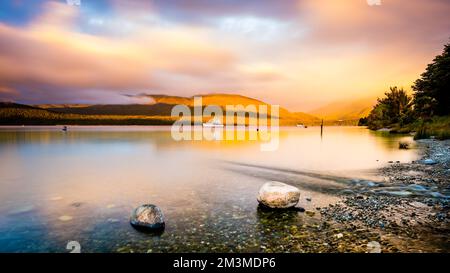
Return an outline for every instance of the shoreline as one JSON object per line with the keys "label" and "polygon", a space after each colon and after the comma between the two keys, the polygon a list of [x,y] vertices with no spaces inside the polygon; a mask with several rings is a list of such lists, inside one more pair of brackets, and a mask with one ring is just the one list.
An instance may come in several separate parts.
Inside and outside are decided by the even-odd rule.
{"label": "shoreline", "polygon": [[357,192],[351,192],[343,197],[340,202],[319,209],[323,219],[342,226],[349,231],[366,229],[379,235],[380,243],[382,252],[446,252],[450,251],[450,219],[449,215],[450,209],[449,201],[450,181],[450,140],[428,140],[416,141],[420,151],[420,160],[409,163],[394,163],[380,169],[379,174],[384,178],[384,182],[367,185]]}

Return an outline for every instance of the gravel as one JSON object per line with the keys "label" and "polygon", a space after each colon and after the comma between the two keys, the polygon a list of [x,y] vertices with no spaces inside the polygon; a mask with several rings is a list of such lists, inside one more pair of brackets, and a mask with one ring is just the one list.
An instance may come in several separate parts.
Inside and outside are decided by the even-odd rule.
{"label": "gravel", "polygon": [[318,209],[323,219],[340,224],[344,227],[363,228],[378,232],[383,238],[388,238],[392,241],[399,251],[430,252],[450,252],[449,236],[450,232],[450,141],[426,140],[419,140],[418,145],[421,150],[421,159],[415,162],[390,164],[379,171],[385,182],[372,186],[372,190],[366,187],[364,191],[348,191],[337,204]]}

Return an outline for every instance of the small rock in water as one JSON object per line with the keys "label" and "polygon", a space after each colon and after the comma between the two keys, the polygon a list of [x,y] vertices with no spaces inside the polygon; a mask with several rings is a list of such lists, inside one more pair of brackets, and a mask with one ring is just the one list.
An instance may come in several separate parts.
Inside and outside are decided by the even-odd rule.
{"label": "small rock in water", "polygon": [[315,212],[311,211],[306,211],[305,214],[311,217],[313,217],[315,214]]}
{"label": "small rock in water", "polygon": [[81,202],[75,202],[71,204],[71,206],[79,208],[77,207],[79,207],[83,205],[83,203]]}
{"label": "small rock in water", "polygon": [[162,210],[158,207],[154,205],[150,204],[147,204],[140,206],[133,211],[131,217],[130,222],[132,226],[139,230],[148,231],[159,231],[163,230],[165,226],[164,217]]}
{"label": "small rock in water", "polygon": [[274,182],[267,182],[260,188],[259,193],[257,199],[259,203],[267,207],[272,208],[289,208],[293,207],[298,203],[300,196],[300,190],[293,186],[284,183],[278,182],[272,181]]}
{"label": "small rock in water", "polygon": [[338,238],[339,239],[343,237],[343,234],[341,233],[339,233],[335,235],[337,239]]}
{"label": "small rock in water", "polygon": [[306,200],[306,201],[311,202],[312,200],[312,198],[311,197],[307,197]]}
{"label": "small rock in water", "polygon": [[58,219],[61,221],[69,221],[73,219],[73,218],[72,216],[64,215],[62,217],[61,215]]}
{"label": "small rock in water", "polygon": [[432,159],[426,159],[422,161],[423,164],[428,165],[433,165],[438,163]]}
{"label": "small rock in water", "polygon": [[381,253],[381,246],[379,242],[375,241],[370,241],[372,242],[367,243],[367,252],[370,253]]}
{"label": "small rock in water", "polygon": [[409,147],[409,143],[405,142],[399,142],[399,149],[408,149]]}

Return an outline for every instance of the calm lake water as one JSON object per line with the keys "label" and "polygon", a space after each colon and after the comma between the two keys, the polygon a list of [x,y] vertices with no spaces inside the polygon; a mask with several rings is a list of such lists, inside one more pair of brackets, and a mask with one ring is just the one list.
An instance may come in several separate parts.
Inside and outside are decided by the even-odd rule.
{"label": "calm lake water", "polygon": [[[337,194],[350,187],[350,181],[355,178],[379,181],[375,171],[389,161],[410,162],[418,157],[416,149],[398,150],[399,140],[414,141],[408,136],[396,137],[355,127],[325,127],[322,139],[319,128],[281,128],[279,149],[274,152],[260,152],[260,143],[255,141],[172,141],[169,127],[70,127],[68,132],[63,132],[60,127],[0,127],[0,252],[69,252],[66,247],[68,241],[79,241],[82,252],[115,252],[234,251],[239,252],[262,251],[261,247],[279,243],[284,224],[299,224],[318,221],[317,217],[308,217],[303,213],[289,214],[281,220],[273,220],[271,215],[259,210],[256,198],[259,187],[267,181],[276,180],[294,185],[303,190],[299,206],[311,210],[338,201]],[[145,203],[157,204],[163,210],[166,220],[166,230],[158,236],[138,232],[129,225],[129,215],[134,208]]]}

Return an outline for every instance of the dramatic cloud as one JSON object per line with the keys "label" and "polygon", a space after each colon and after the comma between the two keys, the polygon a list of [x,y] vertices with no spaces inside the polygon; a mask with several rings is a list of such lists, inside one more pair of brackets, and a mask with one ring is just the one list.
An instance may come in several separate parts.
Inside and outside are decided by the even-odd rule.
{"label": "dramatic cloud", "polygon": [[46,12],[26,28],[21,28],[0,24],[0,85],[20,86],[27,95],[32,95],[36,88],[48,88],[49,93],[44,95],[51,97],[58,88],[75,90],[80,89],[111,90],[161,88],[165,83],[158,80],[158,73],[162,72],[176,76],[199,78],[207,77],[214,78],[221,70],[226,69],[233,64],[234,56],[230,51],[212,42],[209,38],[207,30],[181,26],[165,28],[140,29],[125,39],[98,36],[76,32],[73,24],[78,12],[75,7],[52,2],[47,4]]}
{"label": "dramatic cloud", "polygon": [[128,96],[147,92],[186,96],[202,93],[222,92],[239,93],[282,105],[294,110],[306,110],[337,99],[350,99],[380,95],[391,85],[400,85],[408,88],[434,56],[439,53],[450,36],[450,4],[444,0],[384,0],[381,5],[369,6],[366,0],[334,1],[330,0],[276,1],[254,0],[241,1],[235,0],[167,0],[141,1],[106,0],[102,1],[83,1],[80,7],[70,6],[64,1],[24,1],[15,1],[15,5],[0,3],[0,14],[0,99],[15,100],[27,103],[72,102],[123,103],[139,97]]}

